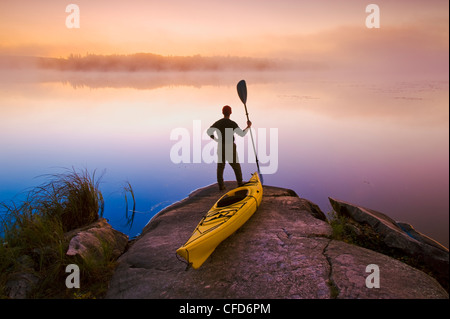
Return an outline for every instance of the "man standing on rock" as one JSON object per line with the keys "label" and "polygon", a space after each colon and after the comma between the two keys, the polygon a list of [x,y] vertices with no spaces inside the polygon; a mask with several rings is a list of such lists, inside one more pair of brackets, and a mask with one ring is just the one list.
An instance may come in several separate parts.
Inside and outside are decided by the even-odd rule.
{"label": "man standing on rock", "polygon": [[[247,127],[243,130],[239,128],[238,124],[230,119],[230,117],[232,110],[230,106],[226,105],[222,109],[223,118],[217,121],[207,130],[207,134],[213,139],[219,143],[217,150],[218,155],[217,172],[217,180],[220,190],[225,190],[223,175],[226,160],[233,169],[235,174],[238,186],[242,186],[243,184],[241,167],[239,161],[236,149],[236,145],[234,142],[234,133],[242,137],[245,136],[252,124],[251,121],[247,121]],[[215,137],[214,133],[219,137]]]}

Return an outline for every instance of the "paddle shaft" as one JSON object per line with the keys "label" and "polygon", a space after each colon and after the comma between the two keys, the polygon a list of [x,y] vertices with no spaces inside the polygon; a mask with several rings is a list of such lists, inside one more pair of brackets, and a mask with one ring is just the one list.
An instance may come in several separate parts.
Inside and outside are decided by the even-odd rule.
{"label": "paddle shaft", "polygon": [[[259,162],[253,136],[251,128],[249,128],[252,142],[254,152],[257,166],[258,173],[261,179],[261,184],[263,184],[263,177],[260,171]],[[243,101],[243,102],[245,109],[247,120],[247,121],[251,121],[249,119],[249,114],[247,109],[246,102]]]}
{"label": "paddle shaft", "polygon": [[[247,88],[245,80],[241,80],[237,85],[237,91],[240,99],[244,105],[247,119],[247,121],[250,121],[248,112],[246,104],[247,98]],[[250,133],[254,152],[258,171],[259,177],[260,175],[261,184],[263,184],[263,177],[260,171],[259,162],[256,149],[252,132],[250,128]]]}

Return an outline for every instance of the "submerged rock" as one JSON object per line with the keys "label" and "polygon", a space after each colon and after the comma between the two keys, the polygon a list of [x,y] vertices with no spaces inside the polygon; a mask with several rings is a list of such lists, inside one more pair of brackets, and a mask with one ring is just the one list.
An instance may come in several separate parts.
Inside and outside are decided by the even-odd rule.
{"label": "submerged rock", "polygon": [[[186,264],[178,259],[175,252],[190,236],[200,219],[213,205],[223,193],[218,191],[217,184],[193,192],[189,197],[161,211],[144,228],[142,234],[118,261],[118,266],[110,282],[106,298],[289,298],[316,299],[339,298],[448,298],[448,294],[436,280],[424,273],[387,256],[359,247],[331,239],[332,230],[318,206],[305,199],[300,198],[291,190],[275,187],[265,186],[262,204],[254,215],[239,230],[222,242],[208,259],[198,270],[186,269]],[[369,274],[365,271],[368,264],[377,264],[380,270],[381,283],[380,288],[368,288],[364,282]],[[226,183],[231,189],[235,183]]]}

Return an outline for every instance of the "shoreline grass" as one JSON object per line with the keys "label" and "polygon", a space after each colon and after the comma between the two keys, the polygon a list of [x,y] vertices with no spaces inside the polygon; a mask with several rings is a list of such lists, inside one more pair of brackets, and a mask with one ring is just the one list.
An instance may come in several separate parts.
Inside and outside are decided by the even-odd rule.
{"label": "shoreline grass", "polygon": [[[70,241],[63,235],[71,230],[93,223],[103,216],[104,206],[104,200],[99,187],[102,176],[97,177],[95,171],[91,174],[86,170],[77,170],[73,168],[59,174],[45,175],[48,179],[45,183],[29,191],[25,199],[20,203],[0,203],[0,250],[0,298],[9,298],[8,294],[11,288],[7,285],[14,277],[27,276],[39,282],[34,289],[27,294],[26,298],[101,298],[106,291],[107,279],[113,273],[115,262],[106,258],[99,264],[84,260],[65,254]],[[79,289],[68,289],[65,285],[65,280],[68,275],[65,271],[66,265],[76,263],[80,268],[81,275],[85,278],[83,286]]]}

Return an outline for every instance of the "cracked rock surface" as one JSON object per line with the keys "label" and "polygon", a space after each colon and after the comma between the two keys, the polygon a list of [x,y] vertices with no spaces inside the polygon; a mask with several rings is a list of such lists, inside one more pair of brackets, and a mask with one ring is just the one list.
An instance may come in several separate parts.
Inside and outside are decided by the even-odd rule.
{"label": "cracked rock surface", "polygon": [[[224,192],[219,192],[216,184],[194,191],[189,197],[165,209],[156,215],[143,230],[142,234],[119,260],[118,266],[110,283],[106,298],[261,298],[318,299],[341,298],[448,298],[446,291],[431,277],[394,259],[372,251],[331,239],[332,230],[318,206],[287,189],[265,186],[262,204],[254,215],[236,232],[220,244],[204,264],[198,270],[186,269],[186,265],[178,260],[175,252],[189,237],[202,216],[207,212]],[[380,271],[380,288],[369,289],[365,285],[365,279],[369,274],[365,272],[367,264],[378,264]],[[227,182],[227,188],[232,189],[235,183]]]}

